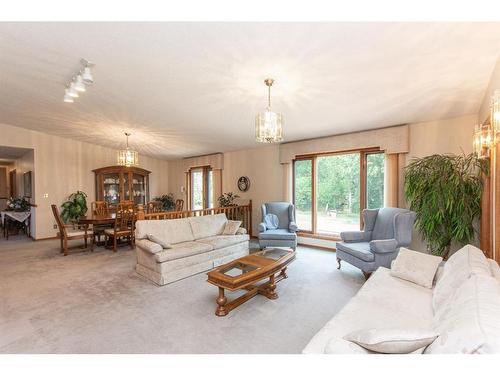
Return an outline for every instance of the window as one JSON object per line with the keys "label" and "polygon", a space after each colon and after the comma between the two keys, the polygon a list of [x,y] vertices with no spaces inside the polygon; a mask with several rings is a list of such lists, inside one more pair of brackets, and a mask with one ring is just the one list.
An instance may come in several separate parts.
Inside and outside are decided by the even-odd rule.
{"label": "window", "polygon": [[294,203],[296,207],[296,220],[300,231],[318,235],[332,236],[336,237],[341,231],[359,230],[361,226],[361,213],[364,208],[378,208],[384,205],[384,182],[385,154],[375,150],[361,150],[355,152],[305,156],[297,158],[294,162]]}
{"label": "window", "polygon": [[189,180],[188,187],[189,185],[189,206],[191,210],[198,210],[206,208],[213,208],[213,173],[210,167],[198,167],[190,169],[188,176]]}

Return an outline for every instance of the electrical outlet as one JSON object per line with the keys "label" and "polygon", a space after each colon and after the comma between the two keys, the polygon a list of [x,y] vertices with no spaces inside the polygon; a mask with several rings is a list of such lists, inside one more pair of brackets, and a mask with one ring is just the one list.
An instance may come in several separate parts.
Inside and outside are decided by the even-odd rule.
{"label": "electrical outlet", "polygon": [[53,229],[58,229],[58,228],[57,224],[54,224],[53,227]]}

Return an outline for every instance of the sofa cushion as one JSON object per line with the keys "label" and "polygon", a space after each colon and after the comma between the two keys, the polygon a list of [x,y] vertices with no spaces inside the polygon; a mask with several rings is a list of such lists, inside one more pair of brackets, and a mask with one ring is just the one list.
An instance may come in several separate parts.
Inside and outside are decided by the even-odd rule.
{"label": "sofa cushion", "polygon": [[493,277],[500,283],[500,267],[498,263],[496,261],[492,259],[488,259],[488,260],[490,267],[491,272]]}
{"label": "sofa cushion", "polygon": [[222,233],[224,235],[235,235],[240,227],[243,221],[227,220],[224,229]]}
{"label": "sofa cushion", "polygon": [[221,235],[204,238],[197,240],[196,242],[204,243],[209,245],[213,247],[213,249],[218,249],[230,246],[242,242],[249,241],[249,235],[243,234],[245,235]]}
{"label": "sofa cushion", "polygon": [[136,232],[135,230],[136,239],[146,239],[148,234],[152,234],[163,241],[170,244],[174,244],[189,241],[194,241],[194,238],[190,223],[185,217],[184,219],[154,220],[138,220],[136,223]]}
{"label": "sofa cushion", "polygon": [[212,246],[208,244],[194,241],[190,241],[172,245],[171,249],[165,249],[155,254],[155,258],[157,262],[165,262],[181,258],[183,258],[207,252],[214,250]]}
{"label": "sofa cushion", "polygon": [[159,245],[164,249],[168,249],[172,247],[170,244],[166,242],[152,234],[148,234],[147,237],[148,240]]}
{"label": "sofa cushion", "polygon": [[365,283],[359,291],[338,314],[333,317],[314,337],[303,351],[305,353],[323,353],[328,342],[333,339],[342,339],[346,334],[359,329],[401,327],[410,327],[426,329],[432,328],[433,317],[432,304],[432,290],[398,278],[392,277],[389,269],[380,266]]}
{"label": "sofa cushion", "polygon": [[452,255],[444,265],[442,275],[436,284],[433,294],[433,307],[435,312],[446,305],[446,301],[450,298],[456,289],[473,274],[479,274],[491,276],[490,267],[486,258],[481,250],[471,245],[466,245]]}
{"label": "sofa cushion", "polygon": [[500,353],[500,284],[491,276],[475,274],[461,284],[443,308],[434,316],[434,328],[441,335],[426,349],[425,354],[439,354],[452,353],[456,354],[483,353]]}
{"label": "sofa cushion", "polygon": [[397,258],[394,261],[391,268],[391,275],[397,277],[410,281],[427,288],[432,288],[434,278],[438,267],[442,260],[442,257],[435,256],[407,249],[403,247],[399,251]]}
{"label": "sofa cushion", "polygon": [[415,329],[410,326],[405,328],[362,329],[352,332],[343,337],[346,340],[358,344],[364,348],[378,353],[393,354],[408,354],[424,348],[433,342],[438,336],[434,331],[427,329]]}
{"label": "sofa cushion", "polygon": [[292,240],[296,239],[296,234],[292,232],[290,232],[286,229],[270,229],[272,230],[267,230],[264,232],[259,233],[259,239],[270,240]]}
{"label": "sofa cushion", "polygon": [[368,242],[346,243],[338,242],[336,244],[336,248],[349,254],[357,258],[365,261],[370,262],[374,261],[374,254],[370,250],[370,243]]}
{"label": "sofa cushion", "polygon": [[192,230],[195,240],[222,234],[226,224],[227,220],[226,215],[223,213],[219,214],[193,217],[188,218],[191,225]]}

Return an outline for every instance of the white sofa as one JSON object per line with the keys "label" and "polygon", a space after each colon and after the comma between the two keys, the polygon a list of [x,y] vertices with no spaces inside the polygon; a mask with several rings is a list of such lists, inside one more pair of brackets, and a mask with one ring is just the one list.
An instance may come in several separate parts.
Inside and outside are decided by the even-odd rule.
{"label": "white sofa", "polygon": [[[159,285],[164,285],[213,268],[230,261],[249,254],[249,236],[244,228],[238,229],[237,235],[222,235],[227,221],[228,221],[224,213],[220,214],[169,220],[139,220],[136,224],[136,245],[137,259],[136,272]],[[152,235],[172,246],[168,249],[164,249],[159,245],[146,239],[148,235]]]}
{"label": "white sofa", "polygon": [[392,276],[389,269],[380,267],[341,311],[336,315],[317,333],[303,350],[305,354],[319,353],[344,354],[369,354],[373,353],[356,344],[343,339],[346,334],[362,329],[411,328],[430,329],[440,335],[435,341],[425,349],[424,354],[453,353],[500,353],[500,268],[496,262],[486,258],[480,250],[468,244],[452,256],[436,273],[432,289]]}

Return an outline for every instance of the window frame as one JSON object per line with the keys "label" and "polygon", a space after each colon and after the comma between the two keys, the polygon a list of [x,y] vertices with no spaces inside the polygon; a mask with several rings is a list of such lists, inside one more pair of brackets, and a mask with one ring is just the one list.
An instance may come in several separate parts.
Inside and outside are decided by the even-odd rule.
{"label": "window frame", "polygon": [[312,230],[303,230],[299,228],[298,232],[298,236],[329,240],[340,240],[340,235],[323,233],[317,231],[317,199],[316,195],[317,185],[317,161],[318,157],[333,156],[347,154],[359,153],[360,157],[360,216],[360,230],[363,228],[363,222],[362,211],[366,208],[367,200],[367,156],[373,154],[386,153],[378,147],[374,147],[372,148],[354,149],[335,152],[325,152],[300,155],[296,155],[292,162],[292,196],[293,204],[295,205],[295,177],[296,172],[295,165],[295,161],[311,160],[312,162],[311,168],[312,178],[312,200],[311,205],[312,209],[311,226]]}
{"label": "window frame", "polygon": [[[210,165],[203,166],[191,167],[187,173],[187,180],[186,185],[188,188],[188,192],[187,196],[188,200],[188,208],[191,212],[193,210],[192,193],[193,195],[192,186],[193,183],[192,178],[192,173],[196,171],[202,171],[202,178],[203,182],[202,189],[203,189],[202,194],[202,203],[203,209],[207,209],[210,199],[209,195],[212,191],[213,194],[213,170]],[[209,172],[212,172],[212,189],[209,189]]]}

